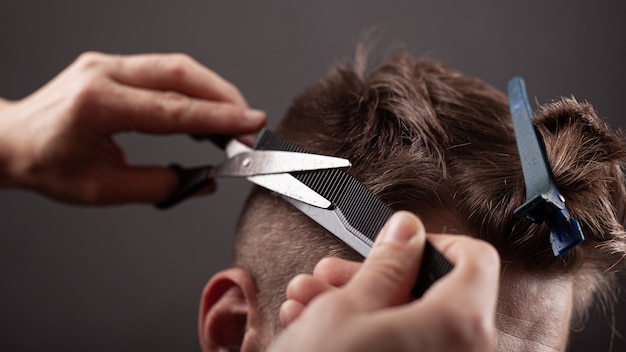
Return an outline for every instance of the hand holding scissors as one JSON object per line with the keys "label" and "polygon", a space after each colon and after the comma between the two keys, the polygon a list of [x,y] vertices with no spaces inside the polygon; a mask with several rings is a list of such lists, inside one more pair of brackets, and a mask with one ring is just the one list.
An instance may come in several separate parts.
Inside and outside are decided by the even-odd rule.
{"label": "hand holding scissors", "polygon": [[158,54],[125,56],[88,53],[82,55],[71,65],[38,91],[19,101],[0,100],[0,186],[28,189],[60,201],[77,204],[104,205],[140,202],[147,203],[160,202],[170,194],[177,184],[176,173],[166,167],[130,165],[122,149],[114,142],[113,135],[131,131],[161,135],[182,133],[243,135],[255,132],[264,126],[266,118],[265,113],[250,109],[242,95],[233,85],[187,56],[180,54]]}

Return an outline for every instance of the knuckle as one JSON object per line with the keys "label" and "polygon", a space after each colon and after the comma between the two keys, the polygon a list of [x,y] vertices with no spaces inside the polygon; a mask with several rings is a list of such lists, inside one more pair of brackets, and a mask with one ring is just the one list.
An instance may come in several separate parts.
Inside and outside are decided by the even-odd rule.
{"label": "knuckle", "polygon": [[288,298],[292,298],[296,297],[309,280],[309,275],[305,274],[298,274],[288,282],[286,290],[286,294]]}
{"label": "knuckle", "polygon": [[497,250],[490,244],[486,241],[468,237],[460,236],[462,238],[450,245],[448,249],[463,253],[463,256],[468,257],[464,262],[464,271],[467,273],[465,277],[469,282],[480,276],[485,275],[498,275],[500,268],[500,258]]}
{"label": "knuckle", "polygon": [[79,55],[75,62],[76,66],[81,69],[88,69],[99,66],[105,61],[107,56],[102,53],[93,51],[89,51],[83,53]]}
{"label": "knuckle", "polygon": [[72,93],[68,94],[70,100],[70,104],[73,109],[78,112],[77,116],[82,116],[81,112],[88,110],[96,110],[92,109],[97,103],[101,97],[102,85],[97,83],[97,78],[93,76],[85,76],[75,82],[75,88]]}
{"label": "knuckle", "polygon": [[162,93],[164,94],[159,101],[159,106],[162,113],[168,117],[168,119],[174,122],[177,122],[185,118],[190,108],[191,103],[190,99],[179,93],[171,91]]}
{"label": "knuckle", "polygon": [[331,270],[335,267],[337,263],[336,259],[338,258],[334,257],[323,257],[315,266],[313,272],[313,276],[320,277],[324,277]]}
{"label": "knuckle", "polygon": [[486,242],[483,242],[481,248],[481,257],[485,259],[485,263],[490,264],[495,263],[499,263],[500,261],[500,257],[498,252],[495,247],[490,244]]}
{"label": "knuckle", "polygon": [[76,69],[72,82],[65,96],[69,104],[70,109],[76,112],[76,116],[81,116],[88,112],[90,114],[98,112],[98,109],[93,109],[103,97],[107,82],[96,67],[101,67],[104,63],[107,55],[95,52],[85,52],[79,56],[74,65]]}
{"label": "knuckle", "polygon": [[177,81],[183,81],[190,73],[190,68],[195,62],[191,57],[185,54],[180,53],[176,53],[168,56],[165,62],[165,70],[169,76],[173,79]]}
{"label": "knuckle", "polygon": [[403,284],[406,278],[406,268],[397,260],[391,257],[386,257],[382,258],[378,258],[375,266],[370,267],[374,274],[389,284],[395,286]]}
{"label": "knuckle", "polygon": [[102,185],[98,181],[92,180],[87,179],[80,184],[80,193],[83,200],[87,204],[92,204],[96,205],[104,203],[106,194],[103,189]]}
{"label": "knuckle", "polygon": [[404,279],[412,269],[417,266],[417,255],[412,248],[398,243],[381,243],[376,250],[376,253],[372,253],[369,257],[376,262],[376,267],[383,272],[382,274],[390,280],[395,283]]}
{"label": "knuckle", "polygon": [[500,258],[498,253],[496,249],[490,244],[486,242],[482,241],[481,242],[477,242],[477,246],[475,250],[475,255],[478,260],[471,262],[474,267],[473,272],[478,273],[492,273],[494,270],[499,271],[500,263]]}

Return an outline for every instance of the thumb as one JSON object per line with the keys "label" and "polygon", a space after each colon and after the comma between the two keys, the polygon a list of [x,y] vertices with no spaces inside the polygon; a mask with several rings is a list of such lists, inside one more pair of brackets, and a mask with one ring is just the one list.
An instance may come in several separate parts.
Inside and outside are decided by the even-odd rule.
{"label": "thumb", "polygon": [[421,221],[414,215],[405,211],[399,211],[392,216],[381,231],[368,257],[361,268],[347,285],[345,292],[353,297],[353,302],[363,310],[372,310],[403,303],[408,300],[412,286],[416,280],[425,244],[425,229]]}

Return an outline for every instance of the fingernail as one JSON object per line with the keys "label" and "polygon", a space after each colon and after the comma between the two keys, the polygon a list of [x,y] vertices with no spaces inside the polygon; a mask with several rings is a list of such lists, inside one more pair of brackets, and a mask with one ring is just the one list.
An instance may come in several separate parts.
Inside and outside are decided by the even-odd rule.
{"label": "fingernail", "polygon": [[382,243],[397,243],[406,244],[422,229],[421,223],[418,218],[406,212],[397,212],[391,217],[386,225],[382,240]]}
{"label": "fingernail", "polygon": [[248,109],[244,111],[244,117],[248,120],[254,122],[259,122],[265,120],[267,114],[263,111],[254,109]]}

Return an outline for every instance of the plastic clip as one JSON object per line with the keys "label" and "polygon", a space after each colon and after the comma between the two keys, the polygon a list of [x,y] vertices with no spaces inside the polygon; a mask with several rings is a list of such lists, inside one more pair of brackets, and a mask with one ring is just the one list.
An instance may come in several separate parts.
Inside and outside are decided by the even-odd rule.
{"label": "plastic clip", "polygon": [[523,79],[519,77],[515,77],[508,82],[508,92],[511,115],[526,188],[526,202],[514,211],[515,216],[525,217],[538,224],[546,223],[550,230],[550,241],[555,258],[562,256],[584,241],[584,237],[580,225],[575,219],[571,218],[563,197],[554,182],[545,153],[545,149],[539,134],[532,122],[532,116]]}

